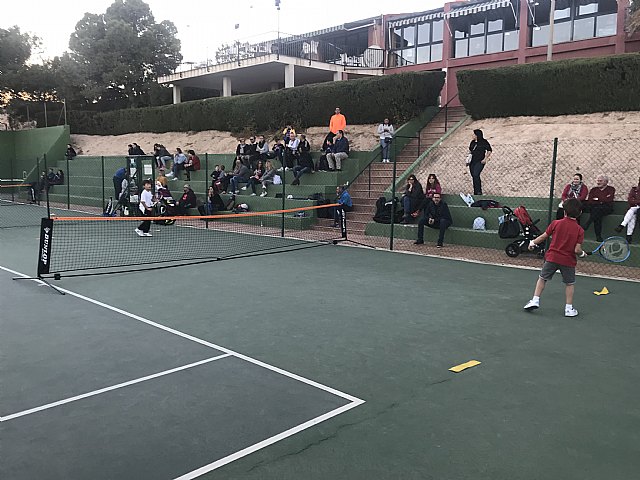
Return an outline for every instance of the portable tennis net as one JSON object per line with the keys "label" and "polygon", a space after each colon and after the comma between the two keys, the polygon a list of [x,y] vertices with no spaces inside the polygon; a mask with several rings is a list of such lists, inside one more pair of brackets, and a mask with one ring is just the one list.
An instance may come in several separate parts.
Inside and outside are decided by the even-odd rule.
{"label": "portable tennis net", "polygon": [[[333,220],[317,218],[320,212],[333,213],[336,204],[284,210],[203,216],[113,217],[61,217],[43,218],[41,223],[38,268],[38,278],[55,278],[125,272],[163,268],[267,254],[313,247],[335,243],[346,238],[346,220],[338,208],[339,227],[333,228]],[[148,234],[143,234],[143,220],[152,222]]]}

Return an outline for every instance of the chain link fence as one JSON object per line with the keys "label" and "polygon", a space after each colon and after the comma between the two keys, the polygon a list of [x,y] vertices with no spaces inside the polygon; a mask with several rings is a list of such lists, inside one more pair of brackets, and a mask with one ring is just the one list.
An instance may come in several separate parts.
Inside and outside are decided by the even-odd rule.
{"label": "chain link fence", "polygon": [[[406,205],[402,198],[410,175],[414,175],[425,190],[429,187],[429,178],[435,176],[442,192],[442,199],[448,206],[453,222],[444,232],[444,248],[437,248],[439,229],[424,226],[424,244],[414,244],[418,237],[423,210],[413,204],[408,216],[393,215],[384,223],[375,222],[376,207],[371,207],[370,216],[363,235],[355,239],[366,245],[447,257],[456,257],[491,263],[538,267],[542,264],[544,252],[529,252],[527,247],[529,239],[544,231],[551,221],[563,216],[558,211],[564,189],[580,174],[587,192],[597,186],[598,177],[608,180],[608,185],[615,188],[614,202],[604,208],[606,214],[601,217],[602,208],[592,206],[601,202],[596,191],[592,191],[579,222],[585,229],[584,250],[593,250],[598,246],[600,238],[615,236],[627,237],[631,245],[631,256],[623,263],[609,263],[596,256],[578,262],[577,272],[640,280],[640,231],[628,236],[627,226],[620,233],[615,228],[628,222],[625,217],[631,205],[628,200],[631,188],[639,188],[640,169],[635,161],[636,141],[628,139],[614,139],[554,140],[524,143],[492,144],[493,152],[479,174],[483,195],[475,195],[471,172],[465,161],[469,151],[467,146],[437,146],[429,149],[411,166],[394,179],[398,212]],[[501,238],[500,231],[503,220],[516,220],[520,228],[512,229],[511,238]],[[524,206],[531,220],[530,224],[504,214]],[[392,189],[390,185],[382,194],[390,201]],[[593,214],[589,213],[591,209],[600,211]]]}

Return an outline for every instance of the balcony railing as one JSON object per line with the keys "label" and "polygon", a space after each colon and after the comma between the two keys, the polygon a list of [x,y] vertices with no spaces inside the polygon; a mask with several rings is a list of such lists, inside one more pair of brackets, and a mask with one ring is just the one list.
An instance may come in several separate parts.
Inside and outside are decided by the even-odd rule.
{"label": "balcony railing", "polygon": [[340,65],[344,67],[379,68],[384,67],[384,51],[380,48],[358,48],[343,46],[337,46],[329,42],[304,38],[285,38],[278,40],[274,40],[252,44],[246,43],[239,43],[218,49],[215,60],[215,64],[234,63],[241,65],[243,61],[275,53],[279,59],[280,55],[308,60],[310,66],[314,61]]}

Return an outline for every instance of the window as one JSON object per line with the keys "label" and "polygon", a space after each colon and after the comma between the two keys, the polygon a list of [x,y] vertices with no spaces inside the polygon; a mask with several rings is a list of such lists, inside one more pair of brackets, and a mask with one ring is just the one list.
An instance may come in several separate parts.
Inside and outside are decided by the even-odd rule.
{"label": "window", "polygon": [[591,38],[594,36],[595,21],[595,17],[587,17],[589,18],[576,19],[574,22],[574,29],[573,40],[581,40]]}
{"label": "window", "polygon": [[423,20],[418,23],[411,24],[401,27],[395,27],[390,30],[391,38],[391,46],[390,67],[409,65],[417,63],[425,63],[442,60],[443,20],[439,19],[437,20]]}
{"label": "window", "polygon": [[439,42],[443,41],[443,20],[439,20],[437,21],[433,21],[431,26],[432,34],[432,42]]}
{"label": "window", "polygon": [[430,43],[430,27],[431,27],[430,23],[420,23],[422,24],[418,24],[418,41],[417,39],[418,44],[425,44]]}
{"label": "window", "polygon": [[513,0],[514,8],[508,7],[500,8],[457,17],[451,17],[450,22],[454,40],[454,57],[458,58],[475,55],[495,53],[518,49],[518,32],[516,28],[516,20],[514,12],[518,11],[518,0]]}
{"label": "window", "polygon": [[[591,38],[615,35],[617,22],[617,5],[616,0],[557,0],[556,9],[554,13],[554,43],[577,41]],[[529,13],[529,26],[531,33],[531,46],[539,46],[548,44],[549,18],[550,0],[537,0]]]}
{"label": "window", "polygon": [[403,42],[403,47],[411,47],[415,46],[415,35],[416,27],[414,26],[408,26],[403,29],[403,36],[402,34]]}
{"label": "window", "polygon": [[616,34],[617,21],[617,14],[610,14],[606,15],[603,15],[596,17],[596,36],[600,37],[605,36],[610,36]]}

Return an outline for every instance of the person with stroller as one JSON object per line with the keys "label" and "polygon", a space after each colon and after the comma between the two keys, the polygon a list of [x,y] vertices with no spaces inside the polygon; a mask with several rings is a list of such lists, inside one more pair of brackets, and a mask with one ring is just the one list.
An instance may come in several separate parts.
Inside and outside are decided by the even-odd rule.
{"label": "person with stroller", "polygon": [[637,222],[638,212],[640,209],[640,177],[637,186],[632,187],[628,195],[628,200],[629,208],[625,214],[624,218],[620,225],[615,228],[616,233],[621,233],[626,226],[626,240],[631,243],[634,230]]}
{"label": "person with stroller", "polygon": [[475,129],[473,132],[473,138],[469,146],[469,152],[470,160],[468,165],[473,182],[474,195],[483,195],[482,188],[482,184],[480,176],[484,168],[492,153],[492,148],[488,141],[484,137],[483,131],[479,129]]}
{"label": "person with stroller", "polygon": [[591,213],[584,229],[586,232],[593,222],[597,242],[602,242],[602,219],[613,212],[613,205],[615,194],[615,188],[608,184],[609,178],[605,175],[599,175],[596,179],[596,186],[590,190],[583,211]]}
{"label": "person with stroller", "polygon": [[401,223],[406,224],[412,223],[413,219],[417,217],[425,199],[424,191],[422,186],[413,173],[408,178],[402,198],[402,203],[404,210],[404,215]]}
{"label": "person with stroller", "polygon": [[[564,187],[561,197],[561,201],[556,214],[556,219],[561,220],[564,216],[563,202],[570,198],[575,198],[583,202],[586,200],[589,191],[587,186],[583,182],[582,174],[576,173],[573,177],[572,181]],[[580,215],[576,219],[579,225],[580,223]]]}
{"label": "person with stroller", "polygon": [[436,192],[426,206],[422,217],[418,223],[418,236],[414,244],[419,245],[424,244],[424,229],[425,225],[431,228],[439,230],[439,234],[436,246],[438,248],[442,248],[444,244],[444,238],[446,231],[453,223],[451,215],[447,204],[441,199],[441,193]]}
{"label": "person with stroller", "polygon": [[577,224],[576,219],[581,214],[581,202],[575,198],[569,198],[563,205],[565,217],[561,220],[555,220],[547,228],[545,232],[530,242],[528,250],[534,250],[536,246],[545,243],[547,238],[551,237],[550,247],[546,253],[544,263],[537,281],[532,299],[524,306],[524,310],[534,310],[540,307],[540,297],[546,286],[546,282],[552,278],[557,270],[560,270],[565,286],[565,317],[574,317],[578,315],[578,311],[573,306],[573,301],[575,285],[575,267],[577,263],[576,256],[583,257],[589,254],[583,251],[582,246],[584,239],[584,230]]}

